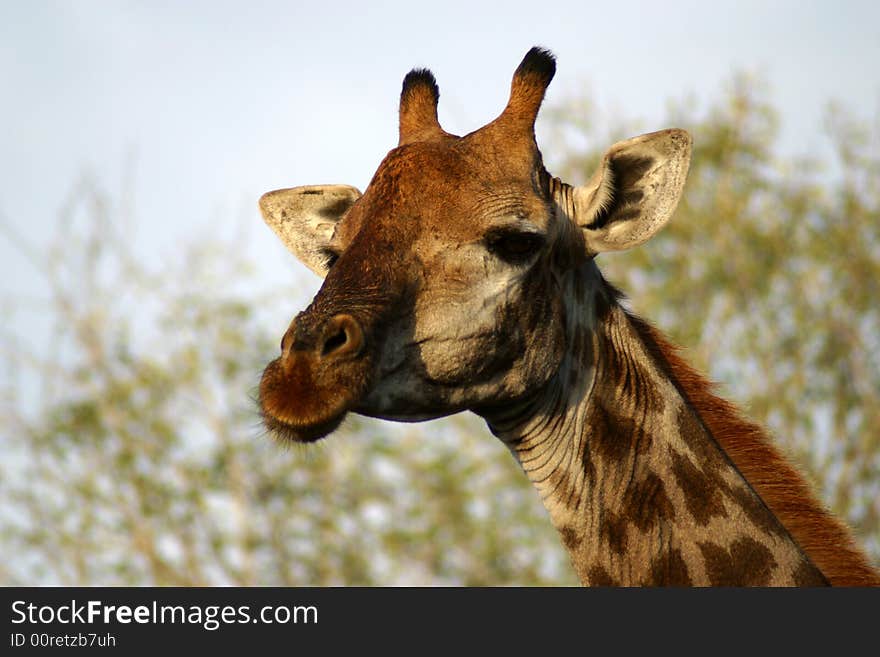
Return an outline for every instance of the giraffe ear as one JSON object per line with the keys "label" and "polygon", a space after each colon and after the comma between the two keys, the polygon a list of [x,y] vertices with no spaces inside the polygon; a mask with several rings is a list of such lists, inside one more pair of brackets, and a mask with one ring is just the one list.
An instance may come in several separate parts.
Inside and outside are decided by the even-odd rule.
{"label": "giraffe ear", "polygon": [[588,184],[572,189],[575,222],[582,228],[587,246],[591,254],[627,249],[644,243],[662,228],[670,218],[678,203],[685,183],[690,161],[692,140],[687,132],[676,128],[639,136],[616,144],[607,151],[598,169]]}
{"label": "giraffe ear", "polygon": [[342,185],[319,185],[277,190],[266,193],[259,200],[260,209],[265,221],[292,253],[306,266],[321,277],[326,276],[334,254],[330,249],[330,243],[338,223],[361,195],[360,191],[353,187]]}

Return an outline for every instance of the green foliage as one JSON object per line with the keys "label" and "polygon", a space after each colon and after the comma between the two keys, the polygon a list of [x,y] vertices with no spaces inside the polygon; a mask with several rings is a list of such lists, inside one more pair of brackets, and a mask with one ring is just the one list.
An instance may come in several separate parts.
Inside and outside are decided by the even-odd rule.
{"label": "green foliage", "polygon": [[[45,313],[53,322],[51,345],[39,353],[8,331],[0,337],[8,376],[1,394],[4,460],[0,474],[0,541],[5,557],[0,576],[8,584],[299,584],[575,584],[575,579],[538,497],[509,453],[470,415],[411,427],[354,418],[327,441],[303,448],[284,448],[263,433],[252,397],[261,369],[276,354],[280,326],[290,318],[271,315],[280,290],[261,292],[236,240],[192,243],[152,270],[131,253],[123,209],[92,185],[79,187],[42,262],[52,295]],[[880,164],[876,134],[838,108],[828,116],[832,160],[782,158],[776,151],[777,119],[762,90],[738,78],[714,106],[702,112],[682,106],[672,109],[669,124],[688,128],[695,136],[694,159],[683,202],[670,225],[651,243],[630,253],[602,256],[602,269],[632,297],[631,305],[689,348],[689,359],[724,385],[721,392],[742,402],[751,416],[768,424],[786,450],[805,466],[827,502],[851,523],[876,560],[880,555],[880,316]],[[550,118],[557,143],[544,145],[557,176],[584,181],[611,140],[639,132],[620,118],[599,136],[590,99],[574,98]]]}

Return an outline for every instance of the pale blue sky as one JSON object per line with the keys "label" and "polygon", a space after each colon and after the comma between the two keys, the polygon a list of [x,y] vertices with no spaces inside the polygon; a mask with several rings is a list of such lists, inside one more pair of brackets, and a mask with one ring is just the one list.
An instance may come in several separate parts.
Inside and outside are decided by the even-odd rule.
{"label": "pale blue sky", "polygon": [[[46,243],[58,211],[78,176],[87,171],[112,191],[120,188],[125,171],[134,172],[138,252],[145,258],[168,256],[181,238],[191,237],[229,219],[252,215],[251,248],[260,253],[267,273],[285,284],[301,274],[309,296],[318,282],[286,257],[258,216],[255,202],[262,192],[282,186],[334,182],[365,186],[382,156],[396,143],[396,108],[401,79],[410,68],[427,65],[436,73],[441,89],[440,119],[451,132],[466,133],[495,116],[505,104],[511,73],[530,45],[544,45],[558,56],[558,72],[547,98],[552,104],[586,84],[601,105],[644,120],[647,129],[657,129],[667,100],[693,94],[698,100],[714,97],[734,69],[762,74],[782,115],[784,148],[793,152],[816,149],[826,102],[835,98],[863,117],[876,117],[880,106],[880,2],[586,2],[448,2],[425,5],[415,2],[48,2],[7,0],[0,5],[0,116],[0,221],[34,244]],[[0,234],[0,295],[41,295],[37,275]],[[16,314],[14,330],[44,339],[39,315]]]}

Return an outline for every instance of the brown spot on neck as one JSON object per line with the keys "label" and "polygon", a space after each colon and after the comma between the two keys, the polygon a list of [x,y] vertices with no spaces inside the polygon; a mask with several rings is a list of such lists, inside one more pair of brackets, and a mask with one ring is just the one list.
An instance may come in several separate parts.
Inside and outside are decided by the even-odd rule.
{"label": "brown spot on neck", "polygon": [[667,495],[663,482],[657,474],[650,472],[628,488],[623,505],[623,511],[627,520],[631,522],[642,532],[648,532],[660,523],[669,522],[675,520],[675,510]]}
{"label": "brown spot on neck", "polygon": [[777,564],[768,548],[749,537],[743,537],[734,541],[728,549],[710,542],[700,542],[698,546],[703,556],[710,584],[714,586],[766,586],[770,584],[772,573]]}
{"label": "brown spot on neck", "polygon": [[590,441],[591,451],[597,458],[604,459],[617,464],[644,454],[650,449],[652,437],[644,428],[633,419],[618,413],[613,407],[609,407],[597,398],[591,405],[588,413],[587,422],[590,432]]}
{"label": "brown spot on neck", "polygon": [[626,553],[627,545],[627,529],[630,523],[628,519],[610,511],[607,511],[602,514],[602,518],[600,526],[600,537],[607,546],[615,553],[622,556]]}
{"label": "brown spot on neck", "polygon": [[718,486],[718,477],[708,476],[693,464],[688,457],[678,453],[673,453],[671,457],[673,474],[679,487],[683,493],[687,509],[691,514],[697,524],[705,526],[715,517],[727,517],[727,512],[724,506],[721,492]]}
{"label": "brown spot on neck", "polygon": [[563,543],[569,550],[574,550],[579,547],[582,542],[582,538],[576,529],[570,526],[566,526],[559,529],[559,530]]}
{"label": "brown spot on neck", "polygon": [[605,568],[599,565],[594,565],[589,570],[587,574],[587,583],[591,586],[598,587],[621,586],[608,572]]}
{"label": "brown spot on neck", "polygon": [[693,582],[681,553],[678,549],[673,548],[664,552],[651,562],[650,579],[642,582],[643,586],[692,586]]}

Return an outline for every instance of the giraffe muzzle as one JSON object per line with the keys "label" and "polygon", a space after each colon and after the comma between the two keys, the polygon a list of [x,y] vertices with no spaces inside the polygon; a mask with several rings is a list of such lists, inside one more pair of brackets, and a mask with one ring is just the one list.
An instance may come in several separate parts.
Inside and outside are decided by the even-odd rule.
{"label": "giraffe muzzle", "polygon": [[337,428],[347,414],[360,400],[368,389],[372,367],[364,331],[360,323],[351,314],[338,314],[321,323],[303,313],[292,322],[281,343],[281,356],[269,364],[264,371],[259,388],[259,403],[266,427],[281,438],[299,442],[310,442],[320,439]]}

